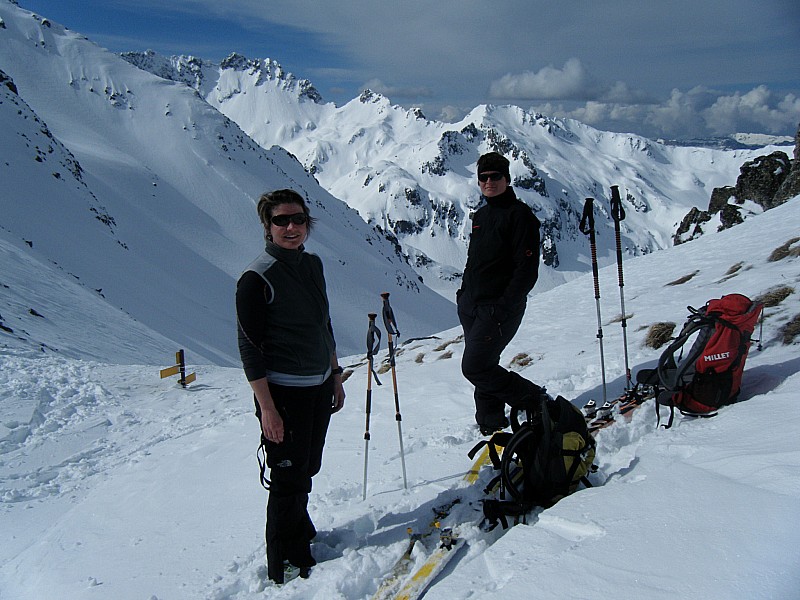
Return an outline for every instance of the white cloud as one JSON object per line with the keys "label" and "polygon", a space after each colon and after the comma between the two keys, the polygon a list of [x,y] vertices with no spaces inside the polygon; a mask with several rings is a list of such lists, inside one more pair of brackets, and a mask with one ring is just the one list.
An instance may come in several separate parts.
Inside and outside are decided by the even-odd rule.
{"label": "white cloud", "polygon": [[745,93],[724,94],[699,86],[685,92],[675,89],[666,100],[660,103],[636,103],[588,101],[578,106],[567,107],[562,104],[547,103],[533,107],[546,114],[576,119],[599,128],[620,131],[633,131],[652,137],[682,138],[729,134],[735,132],[783,134],[795,132],[800,122],[800,99],[793,94],[777,95],[762,84]]}
{"label": "white cloud", "polygon": [[624,82],[604,83],[588,72],[580,60],[574,57],[567,60],[562,69],[547,66],[536,72],[526,71],[519,74],[507,74],[491,83],[489,93],[490,97],[497,99],[527,100],[596,101],[611,103],[636,103],[649,101],[649,97],[644,92],[633,90]]}
{"label": "white cloud", "polygon": [[393,86],[385,84],[379,79],[371,79],[363,85],[363,89],[368,89],[391,98],[397,97],[406,98],[420,98],[431,97],[433,94],[431,90],[424,86]]}
{"label": "white cloud", "polygon": [[455,122],[463,118],[469,111],[469,110],[459,107],[451,105],[447,105],[440,108],[438,112],[437,118],[442,121],[450,123]]}
{"label": "white cloud", "polygon": [[528,71],[518,74],[507,74],[491,83],[490,88],[490,97],[495,98],[520,99],[540,99],[585,100],[591,98],[594,93],[592,89],[593,85],[584,67],[577,58],[569,58],[561,70],[548,65],[536,72]]}
{"label": "white cloud", "polygon": [[732,130],[745,132],[760,131],[775,133],[786,131],[787,128],[797,124],[800,117],[800,98],[788,93],[782,98],[777,98],[763,84],[744,94],[737,93],[717,98],[713,105],[704,110],[704,115],[710,129],[718,133]]}

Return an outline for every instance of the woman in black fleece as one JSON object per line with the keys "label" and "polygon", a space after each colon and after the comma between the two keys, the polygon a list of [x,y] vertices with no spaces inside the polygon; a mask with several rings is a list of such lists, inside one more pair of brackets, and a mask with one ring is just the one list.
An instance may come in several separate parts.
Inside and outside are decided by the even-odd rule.
{"label": "woman in black fleece", "polygon": [[338,364],[321,259],[316,255],[306,252],[303,245],[313,225],[305,200],[293,190],[278,190],[261,196],[257,209],[265,231],[266,249],[244,272],[237,283],[236,300],[239,349],[246,377],[252,388],[270,475],[266,530],[266,552],[269,579],[283,584],[285,569],[298,568],[301,576],[307,577],[315,563],[309,545],[316,531],[306,508],[313,477],[321,468],[323,447],[331,414],[341,409],[345,398],[340,368]]}

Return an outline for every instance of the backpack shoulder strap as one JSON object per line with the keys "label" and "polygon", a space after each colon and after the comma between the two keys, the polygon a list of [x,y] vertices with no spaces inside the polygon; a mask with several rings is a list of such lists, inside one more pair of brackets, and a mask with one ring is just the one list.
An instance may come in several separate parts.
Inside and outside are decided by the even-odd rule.
{"label": "backpack shoulder strap", "polygon": [[680,387],[684,375],[694,364],[695,360],[705,345],[705,340],[701,343],[695,343],[690,354],[680,361],[680,365],[675,359],[675,353],[682,349],[688,339],[697,332],[706,327],[710,326],[714,318],[705,314],[704,308],[699,310],[689,306],[690,315],[679,334],[662,353],[659,359],[657,367],[658,381],[667,391],[676,391]]}

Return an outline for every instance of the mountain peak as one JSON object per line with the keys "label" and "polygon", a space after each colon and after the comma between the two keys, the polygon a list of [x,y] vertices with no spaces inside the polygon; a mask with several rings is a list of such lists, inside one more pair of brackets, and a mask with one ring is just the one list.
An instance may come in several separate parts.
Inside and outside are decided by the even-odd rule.
{"label": "mountain peak", "polygon": [[232,53],[218,64],[195,57],[185,55],[165,57],[151,50],[143,52],[126,52],[120,54],[121,58],[141,69],[168,80],[184,83],[199,91],[206,80],[218,80],[218,74],[212,77],[206,73],[215,71],[219,73],[230,71],[255,78],[254,85],[259,86],[269,81],[278,82],[284,90],[295,92],[300,100],[306,99],[318,104],[324,103],[322,96],[309,80],[296,78],[292,73],[285,71],[279,62],[271,58],[251,59],[237,52]]}
{"label": "mountain peak", "polygon": [[366,104],[377,104],[383,102],[387,103],[390,101],[383,94],[379,93],[367,88],[362,91],[359,97],[359,102]]}
{"label": "mountain peak", "polygon": [[307,99],[321,105],[324,101],[322,96],[308,79],[299,79],[289,72],[285,71],[279,62],[270,58],[258,59],[250,59],[241,54],[234,52],[220,63],[220,70],[228,69],[245,73],[256,77],[255,85],[261,85],[267,81],[283,81],[285,89],[297,91],[299,99]]}

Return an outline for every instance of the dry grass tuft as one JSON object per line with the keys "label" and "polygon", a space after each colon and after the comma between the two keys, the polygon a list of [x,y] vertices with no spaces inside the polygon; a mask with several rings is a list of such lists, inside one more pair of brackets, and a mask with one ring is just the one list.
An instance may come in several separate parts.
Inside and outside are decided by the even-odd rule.
{"label": "dry grass tuft", "polygon": [[665,286],[675,286],[680,285],[687,282],[696,276],[700,272],[697,270],[692,273],[684,276],[674,281],[665,284]]}
{"label": "dry grass tuft", "polygon": [[519,353],[512,359],[509,366],[524,367],[531,363],[533,359],[526,353]]}
{"label": "dry grass tuft", "polygon": [[795,291],[792,287],[785,285],[779,285],[781,286],[776,286],[767,290],[755,298],[754,302],[761,303],[766,307],[773,307],[779,304]]}
{"label": "dry grass tuft", "polygon": [[782,340],[785,345],[792,344],[799,335],[800,337],[800,314],[796,314],[782,329]]}
{"label": "dry grass tuft", "polygon": [[645,339],[645,345],[650,348],[657,349],[663,346],[669,342],[677,325],[673,322],[659,322],[650,326]]}
{"label": "dry grass tuft", "polygon": [[726,271],[726,275],[730,276],[735,274],[742,269],[743,265],[744,267],[744,262],[740,262],[731,266],[727,272]]}
{"label": "dry grass tuft", "polygon": [[445,350],[449,345],[463,341],[463,334],[452,340],[447,341],[434,348],[434,352],[439,352]]}
{"label": "dry grass tuft", "polygon": [[775,249],[771,254],[768,259],[769,262],[775,262],[790,257],[796,257],[800,256],[800,244],[793,246],[799,242],[800,242],[800,237],[795,237]]}

